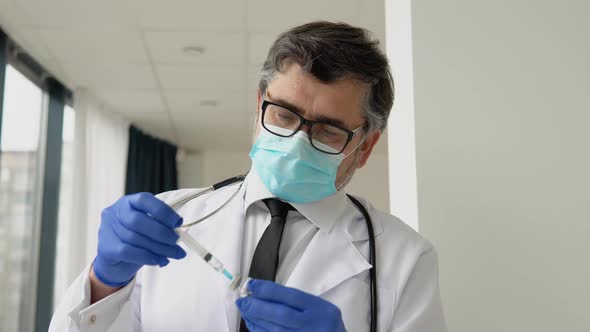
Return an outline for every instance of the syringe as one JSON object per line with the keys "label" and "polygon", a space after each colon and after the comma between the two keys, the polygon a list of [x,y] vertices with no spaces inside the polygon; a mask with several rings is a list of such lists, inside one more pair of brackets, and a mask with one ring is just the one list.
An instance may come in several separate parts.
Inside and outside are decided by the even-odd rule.
{"label": "syringe", "polygon": [[230,289],[235,290],[241,286],[241,278],[239,274],[233,274],[226,270],[221,262],[207,250],[197,241],[193,237],[189,235],[187,231],[178,228],[176,231],[180,238],[185,244],[208,264],[208,265],[231,281],[230,286],[229,284]]}

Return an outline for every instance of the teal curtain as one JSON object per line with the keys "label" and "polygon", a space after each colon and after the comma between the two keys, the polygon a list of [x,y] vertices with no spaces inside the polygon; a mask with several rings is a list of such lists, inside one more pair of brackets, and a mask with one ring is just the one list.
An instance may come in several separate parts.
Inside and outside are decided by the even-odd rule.
{"label": "teal curtain", "polygon": [[177,189],[177,168],[176,159],[177,147],[172,144],[144,133],[140,130],[132,125],[129,129],[129,138],[125,194],[131,194],[139,192],[149,192],[154,194]]}

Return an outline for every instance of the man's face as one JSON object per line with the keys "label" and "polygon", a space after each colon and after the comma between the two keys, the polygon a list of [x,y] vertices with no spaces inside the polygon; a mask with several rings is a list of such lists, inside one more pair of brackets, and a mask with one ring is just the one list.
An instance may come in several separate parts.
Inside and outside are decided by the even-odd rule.
{"label": "man's face", "polygon": [[[305,118],[309,120],[321,121],[327,119],[340,123],[340,127],[351,131],[365,124],[362,112],[362,101],[368,87],[357,80],[349,79],[341,80],[327,84],[318,80],[306,72],[296,63],[285,63],[282,72],[278,72],[268,87],[266,97],[258,93],[257,121],[255,133],[255,140],[262,128],[260,121],[260,111],[263,98],[278,104],[298,113]],[[346,155],[352,154],[343,160],[338,169],[335,186],[339,188],[347,183],[356,169],[364,166],[373,148],[380,136],[380,132],[371,133],[367,136],[361,129],[355,136],[343,152]],[[308,128],[304,126],[300,129],[307,132]],[[360,144],[356,151],[352,151]]]}

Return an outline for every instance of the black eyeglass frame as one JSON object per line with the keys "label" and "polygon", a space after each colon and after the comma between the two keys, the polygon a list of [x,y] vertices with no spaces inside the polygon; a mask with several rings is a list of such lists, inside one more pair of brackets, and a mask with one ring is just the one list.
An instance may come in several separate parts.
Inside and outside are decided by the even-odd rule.
{"label": "black eyeglass frame", "polygon": [[[354,137],[357,132],[367,126],[367,123],[353,130],[352,131],[326,122],[309,120],[305,118],[299,114],[281,105],[267,100],[263,100],[261,107],[261,123],[263,128],[274,135],[287,138],[294,135],[305,125],[309,127],[309,131],[307,132],[310,143],[315,149],[326,154],[337,155],[343,152]],[[341,150],[337,152],[329,152],[322,150],[314,145],[312,138],[311,130],[314,124],[319,124],[328,125],[339,129],[343,131],[347,134],[347,139]],[[278,134],[266,127],[264,119],[265,114],[266,110],[269,105],[275,106],[285,110],[293,114],[299,118],[299,126],[289,135],[284,135]]]}

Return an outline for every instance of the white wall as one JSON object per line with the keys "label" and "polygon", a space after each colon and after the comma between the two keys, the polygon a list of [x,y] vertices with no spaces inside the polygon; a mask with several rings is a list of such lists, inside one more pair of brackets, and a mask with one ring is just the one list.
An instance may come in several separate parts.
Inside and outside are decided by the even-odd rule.
{"label": "white wall", "polygon": [[180,188],[199,188],[204,186],[208,184],[203,183],[202,176],[202,168],[203,168],[201,155],[197,153],[187,153],[183,151],[177,155],[177,165],[178,183]]}
{"label": "white wall", "polygon": [[203,172],[203,184],[207,186],[225,179],[239,174],[243,174],[249,171],[251,167],[251,162],[247,151],[241,152],[233,152],[207,151],[201,154],[202,158]]}
{"label": "white wall", "polygon": [[[346,188],[346,192],[368,198],[375,207],[383,211],[388,212],[390,211],[389,202],[389,194],[388,185],[389,181],[388,160],[387,154],[383,153],[373,153],[364,167],[356,171],[354,176],[350,183]],[[379,144],[386,144],[385,139],[382,143],[380,140]]]}
{"label": "white wall", "polygon": [[[248,155],[248,151],[238,152],[207,151],[200,153],[187,153],[183,160],[178,162],[179,174],[179,187],[201,187],[208,186],[214,183],[235,175],[247,172],[251,166],[250,159]],[[347,188],[348,192],[360,195],[369,198],[377,208],[388,211],[389,198],[387,186],[388,177],[387,158],[386,154],[374,154],[362,169],[358,170],[350,184]],[[380,144],[386,144],[386,142],[380,142]]]}
{"label": "white wall", "polygon": [[418,194],[420,230],[434,242],[439,251],[442,293],[450,331],[537,331],[590,331],[589,301],[590,297],[590,178],[588,174],[590,167],[590,35],[590,3],[586,1],[468,1],[453,0],[449,1],[414,1],[412,6]]}
{"label": "white wall", "polygon": [[247,151],[241,152],[217,151],[207,151],[203,152],[191,152],[186,154],[178,164],[179,187],[183,188],[196,187],[206,187],[225,179],[236,175],[246,173],[250,168],[250,161]]}

